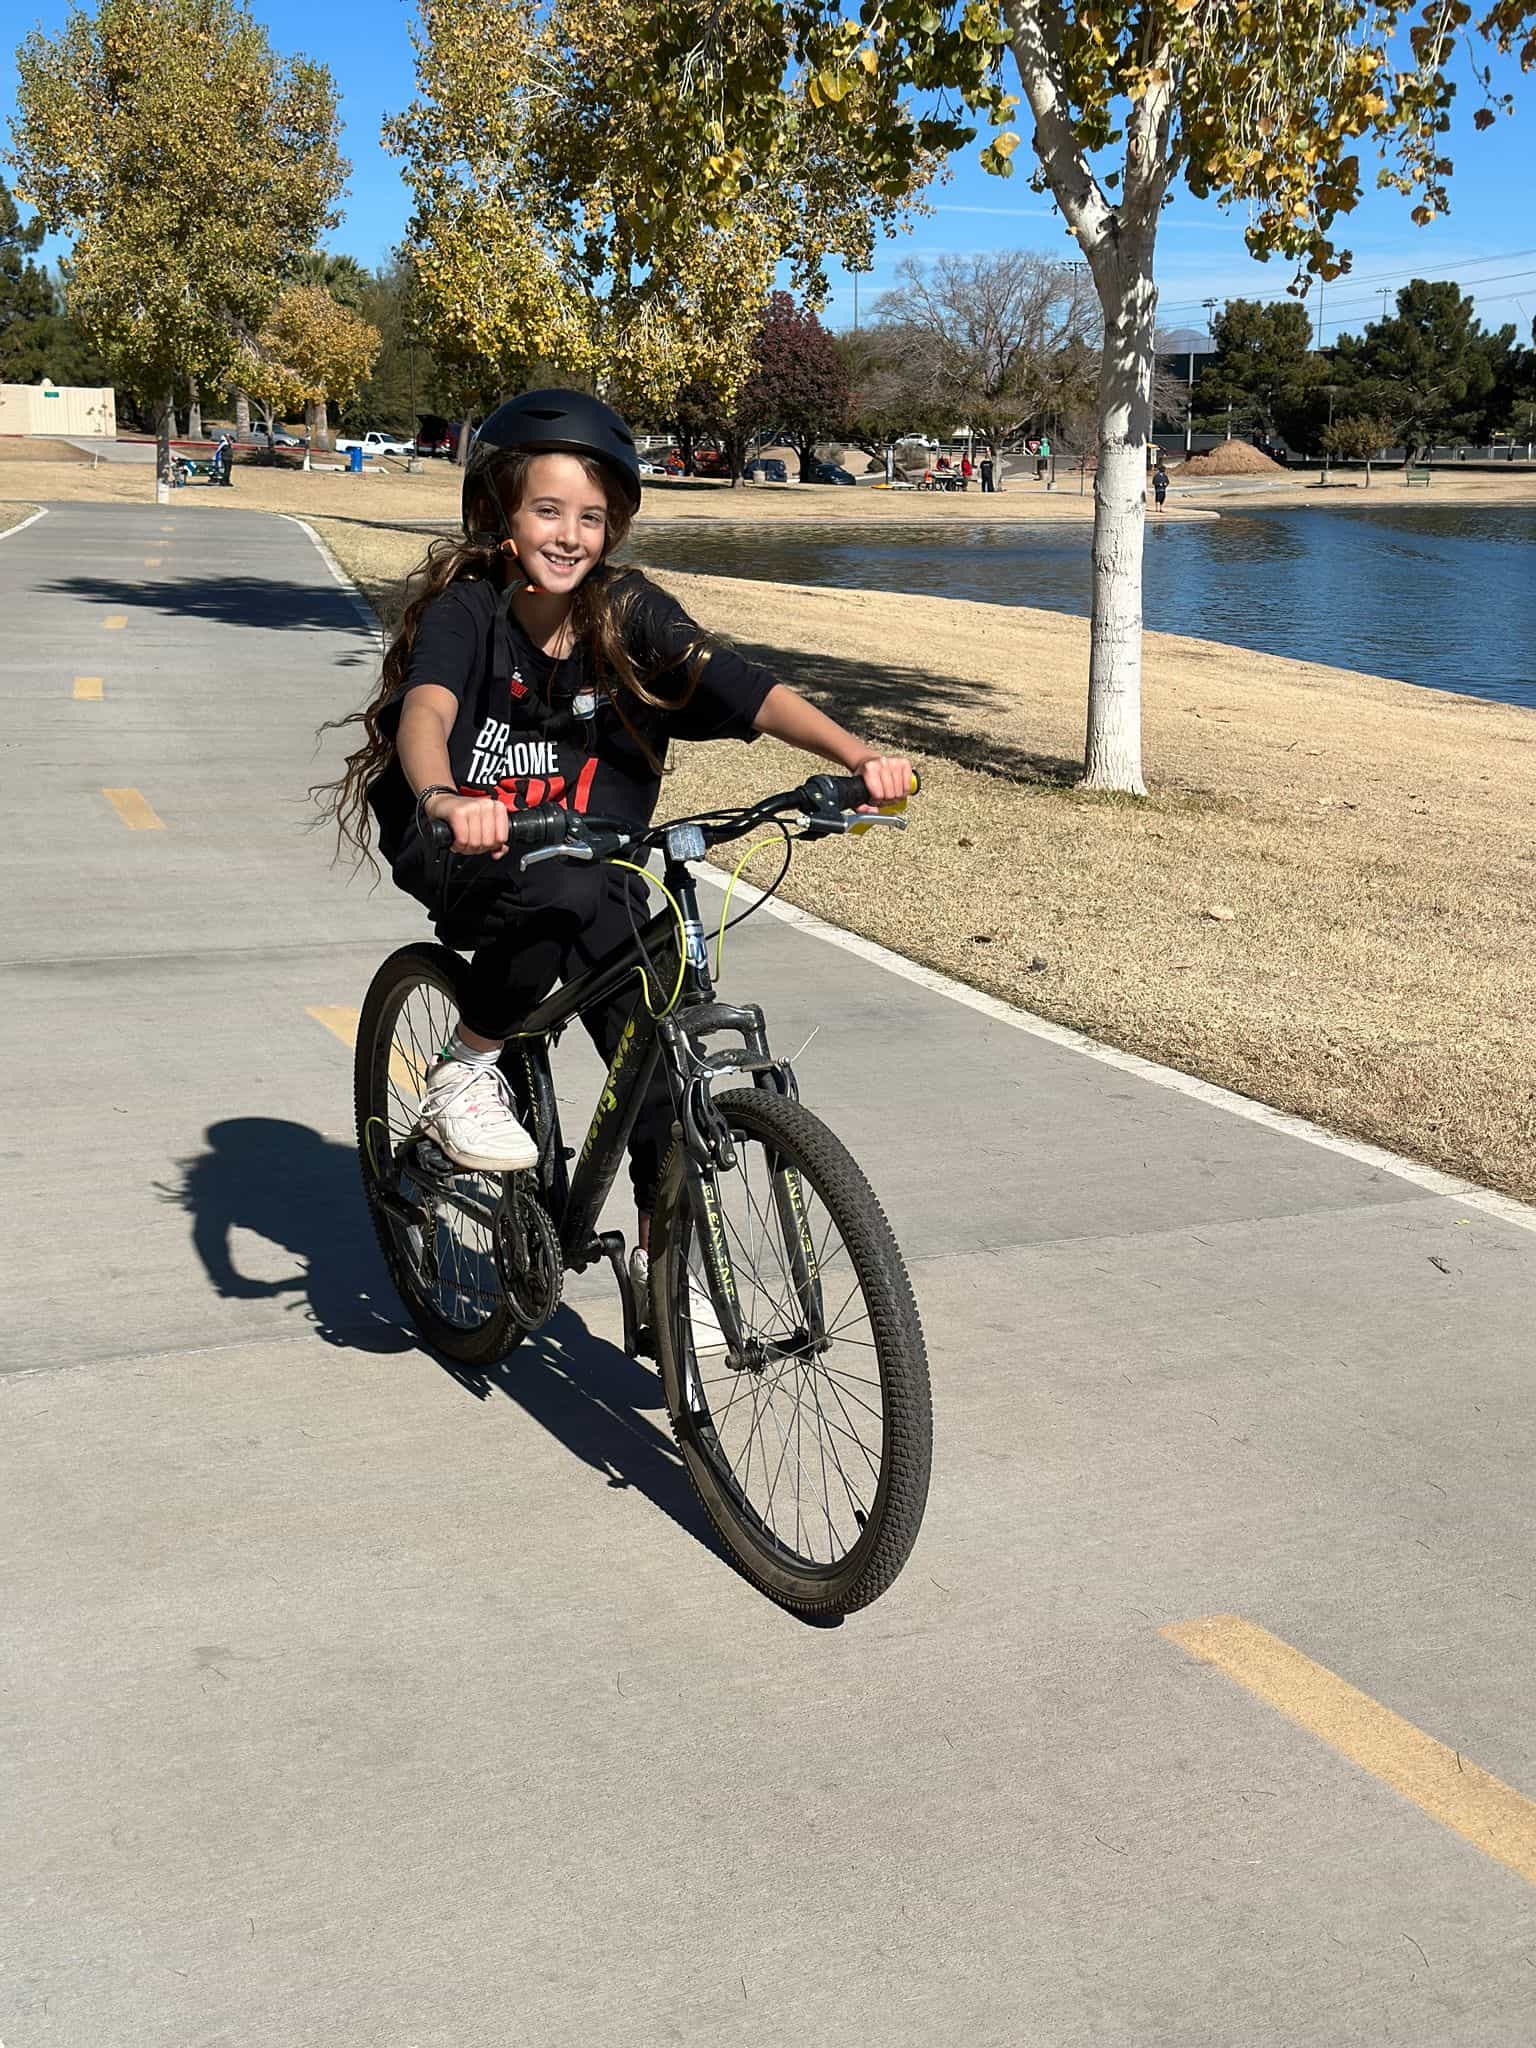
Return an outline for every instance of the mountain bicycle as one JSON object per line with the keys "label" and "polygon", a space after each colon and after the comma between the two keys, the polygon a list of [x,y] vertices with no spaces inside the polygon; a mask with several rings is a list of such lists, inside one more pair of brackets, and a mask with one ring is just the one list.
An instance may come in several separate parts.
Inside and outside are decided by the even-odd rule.
{"label": "mountain bicycle", "polygon": [[[418,1103],[426,1070],[456,1023],[467,963],[439,944],[410,944],[383,962],[367,993],[356,1042],[355,1101],[364,1190],[392,1282],[427,1345],[455,1362],[484,1371],[554,1315],[565,1274],[608,1259],[620,1289],[626,1351],[656,1360],[681,1458],[706,1513],[738,1569],[787,1608],[822,1616],[853,1612],[886,1590],[908,1559],[925,1507],[931,1460],[931,1400],[924,1338],[904,1261],[873,1190],[841,1141],[801,1103],[791,1062],[772,1053],[761,1008],[717,999],[691,864],[714,848],[764,831],[783,840],[780,886],[797,843],[906,821],[869,810],[863,780],[824,775],[754,805],[645,827],[547,806],[509,817],[509,859],[611,860],[637,868],[659,851],[664,909],[533,1010],[499,1061],[521,1118],[539,1148],[536,1167],[503,1178],[463,1170],[420,1130]],[[621,1233],[598,1225],[657,1061],[664,1066],[675,1115],[652,1222],[648,1299],[634,1298]],[[637,995],[578,1156],[564,1147],[549,1061],[550,1046],[580,1013],[634,981]],[[733,889],[757,842],[739,862],[720,917],[720,938],[771,893],[729,918]],[[440,821],[427,830],[446,859],[452,832]]]}

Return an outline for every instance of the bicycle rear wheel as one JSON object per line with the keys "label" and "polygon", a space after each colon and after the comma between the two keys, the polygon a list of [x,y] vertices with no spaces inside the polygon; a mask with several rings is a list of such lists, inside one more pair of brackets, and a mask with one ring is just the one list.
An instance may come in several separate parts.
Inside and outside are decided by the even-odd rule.
{"label": "bicycle rear wheel", "polygon": [[791,1609],[822,1615],[852,1612],[886,1591],[910,1555],[925,1508],[931,1461],[931,1401],[925,1345],[910,1282],[890,1227],[864,1175],[838,1139],[804,1107],[765,1090],[746,1088],[715,1097],[737,1155],[736,1169],[714,1176],[714,1192],[752,1362],[732,1365],[708,1306],[707,1268],[688,1190],[689,1161],[678,1144],[663,1169],[652,1238],[651,1307],[663,1380],[677,1441],[701,1502],[737,1565],[764,1591]]}
{"label": "bicycle rear wheel", "polygon": [[459,1013],[463,962],[446,947],[419,945],[402,948],[381,965],[367,993],[357,1033],[354,1070],[356,1118],[362,1178],[368,1206],[390,1275],[412,1320],[432,1347],[462,1364],[487,1368],[509,1353],[526,1333],[507,1298],[496,1257],[496,1222],[504,1191],[501,1177],[460,1170],[417,1132],[418,1107],[426,1070],[453,1032]]}

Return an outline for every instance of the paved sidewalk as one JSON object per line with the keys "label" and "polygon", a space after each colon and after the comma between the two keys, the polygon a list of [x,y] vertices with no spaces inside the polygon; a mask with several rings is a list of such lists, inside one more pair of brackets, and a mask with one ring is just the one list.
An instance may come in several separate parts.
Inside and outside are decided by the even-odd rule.
{"label": "paved sidewalk", "polygon": [[[1531,1501],[1536,1233],[1030,1036],[765,916],[737,932],[727,987],[762,998],[782,1048],[808,1037],[801,1086],[866,1165],[910,1254],[934,1364],[937,1465],[924,1536],[894,1591],[841,1629],[808,1629],[759,1598],[718,1559],[679,1470],[653,1377],[617,1351],[617,1302],[597,1274],[479,1398],[410,1344],[367,1234],[350,1143],[350,1055],[310,1012],[355,1009],[383,951],[420,930],[413,906],[332,869],[302,792],[340,753],[313,731],[366,694],[378,651],[304,533],[278,518],[184,506],[63,508],[0,543],[8,802],[4,1016],[11,1090],[0,1186],[7,1223],[0,1399],[0,1537],[8,1563],[0,1722],[0,2041],[10,2048],[496,2048],[509,2044],[980,2048],[1529,2043],[1536,2028],[1536,1809],[1482,1792],[1481,1771],[1536,1799]],[[1235,1615],[1312,1661],[1273,1657],[1275,1705],[1191,1657],[1161,1631],[1206,1615]],[[567,1045],[573,1094],[596,1075],[585,1045]]]}

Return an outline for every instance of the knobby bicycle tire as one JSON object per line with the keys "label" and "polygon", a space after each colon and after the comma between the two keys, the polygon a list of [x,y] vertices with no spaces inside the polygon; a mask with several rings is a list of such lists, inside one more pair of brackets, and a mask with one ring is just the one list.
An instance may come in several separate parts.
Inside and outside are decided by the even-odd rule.
{"label": "knobby bicycle tire", "polygon": [[487,1370],[514,1349],[526,1333],[499,1286],[487,1291],[490,1304],[484,1319],[466,1328],[449,1320],[437,1310],[411,1266],[399,1222],[386,1213],[379,1200],[377,1169],[388,1163],[379,1158],[380,1130],[389,1131],[390,1064],[395,1052],[394,1025],[412,989],[426,987],[438,992],[458,1015],[465,964],[449,949],[427,943],[401,948],[381,965],[368,989],[358,1025],[354,1064],[354,1092],[360,1170],[370,1216],[393,1285],[416,1328],[432,1348],[462,1365]]}
{"label": "knobby bicycle tire", "polygon": [[760,1143],[765,1157],[795,1171],[835,1225],[867,1310],[879,1370],[882,1434],[879,1482],[859,1537],[840,1559],[823,1564],[787,1555],[743,1494],[713,1420],[695,1421],[684,1400],[684,1368],[691,1348],[688,1251],[693,1225],[686,1180],[688,1163],[681,1144],[674,1146],[663,1169],[653,1229],[650,1275],[652,1324],[673,1429],[695,1492],[735,1564],[757,1586],[789,1609],[824,1616],[849,1613],[876,1599],[896,1579],[912,1550],[926,1505],[932,1454],[931,1396],[925,1344],[909,1277],[889,1224],[869,1183],[841,1141],[805,1107],[760,1088],[725,1091],[714,1100],[736,1143]]}

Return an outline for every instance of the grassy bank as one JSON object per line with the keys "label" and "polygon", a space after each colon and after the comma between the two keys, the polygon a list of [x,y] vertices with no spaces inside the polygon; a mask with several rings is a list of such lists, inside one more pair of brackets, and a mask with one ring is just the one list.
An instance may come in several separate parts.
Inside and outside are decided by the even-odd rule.
{"label": "grassy bank", "polygon": [[[928,781],[907,835],[806,850],[785,893],[827,918],[1041,1014],[1318,1121],[1525,1197],[1536,1198],[1536,1075],[1530,1055],[1536,967],[1536,714],[1173,636],[1147,636],[1147,764],[1156,793],[1145,803],[1087,798],[1071,788],[1080,758],[1088,626],[1054,614],[906,596],[799,588],[667,574],[661,579],[698,615],[861,732],[918,757]],[[799,777],[795,758],[768,743],[688,749],[664,793],[668,809],[739,800]],[[325,521],[324,537],[388,617],[421,538]]]}

